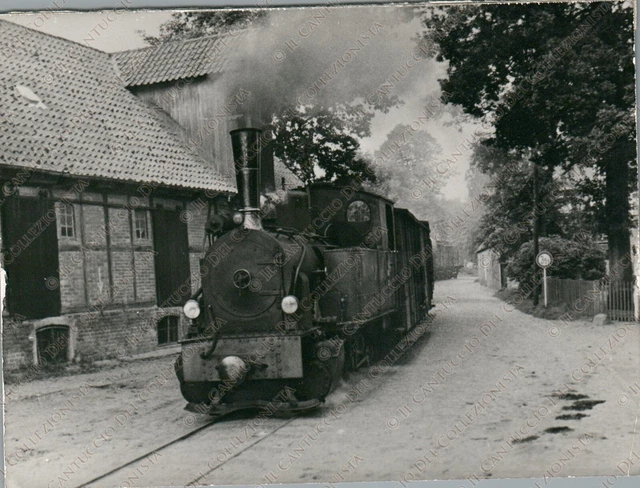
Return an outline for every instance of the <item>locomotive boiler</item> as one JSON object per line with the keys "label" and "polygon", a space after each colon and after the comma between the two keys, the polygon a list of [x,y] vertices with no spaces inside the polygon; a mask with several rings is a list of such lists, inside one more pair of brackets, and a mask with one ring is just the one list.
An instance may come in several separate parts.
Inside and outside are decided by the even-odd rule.
{"label": "locomotive boiler", "polygon": [[417,220],[406,210],[394,209],[391,201],[362,190],[359,185],[339,187],[329,184],[317,184],[301,189],[278,192],[267,205],[261,205],[264,175],[273,174],[273,169],[261,167],[261,130],[248,128],[231,131],[238,192],[237,208],[218,208],[207,224],[210,244],[201,261],[202,288],[184,305],[184,313],[192,321],[187,335],[181,342],[181,353],[175,364],[182,394],[192,408],[203,404],[212,412],[263,406],[270,403],[289,410],[314,408],[337,386],[345,368],[356,369],[372,360],[375,354],[374,346],[407,331],[424,318],[431,305],[433,286],[433,266],[428,224]]}

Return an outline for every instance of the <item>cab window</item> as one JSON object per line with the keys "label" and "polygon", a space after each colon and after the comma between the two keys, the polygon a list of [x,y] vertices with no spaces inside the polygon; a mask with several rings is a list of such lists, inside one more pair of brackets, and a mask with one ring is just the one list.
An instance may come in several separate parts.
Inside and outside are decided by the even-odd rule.
{"label": "cab window", "polygon": [[347,208],[346,214],[348,222],[369,222],[371,219],[371,212],[370,208],[367,203],[361,200],[356,200],[350,204]]}

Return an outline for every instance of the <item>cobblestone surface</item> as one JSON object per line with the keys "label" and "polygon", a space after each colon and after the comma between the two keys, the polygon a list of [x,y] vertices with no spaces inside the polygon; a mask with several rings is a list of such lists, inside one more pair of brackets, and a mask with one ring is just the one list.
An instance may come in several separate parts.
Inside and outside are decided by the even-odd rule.
{"label": "cobblestone surface", "polygon": [[[440,303],[433,323],[414,344],[403,343],[383,363],[351,375],[319,410],[291,421],[277,418],[237,418],[216,424],[183,443],[137,463],[96,486],[147,486],[197,484],[240,484],[341,481],[533,477],[541,487],[549,477],[640,474],[640,448],[636,434],[640,407],[639,364],[640,328],[633,324],[616,323],[600,326],[585,322],[564,323],[533,318],[492,297],[492,292],[467,278],[437,283],[436,302]],[[207,418],[187,413],[171,368],[172,356],[125,363],[98,373],[26,383],[6,402],[6,451],[9,488],[76,486],[205,423]],[[85,449],[102,435],[99,449]]]}

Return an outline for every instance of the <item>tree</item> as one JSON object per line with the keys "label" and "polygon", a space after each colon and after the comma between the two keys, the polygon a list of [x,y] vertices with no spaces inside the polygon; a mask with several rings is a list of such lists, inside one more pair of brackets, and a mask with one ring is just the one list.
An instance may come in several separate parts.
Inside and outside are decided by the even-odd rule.
{"label": "tree", "polygon": [[[539,184],[540,204],[534,209],[533,192],[533,163],[520,159],[496,147],[479,144],[474,148],[470,170],[471,198],[478,201],[478,207],[483,206],[478,216],[479,223],[474,233],[474,246],[488,245],[501,254],[501,259],[504,263],[519,250],[520,246],[532,239],[533,224],[535,215],[544,213],[546,218],[540,231],[542,236],[556,235],[566,239],[596,235],[594,228],[583,215],[582,208],[583,200],[573,186],[564,179],[544,178]],[[476,184],[484,178],[485,183],[481,189]]]}
{"label": "tree", "polygon": [[492,248],[500,254],[503,263],[516,252],[523,243],[532,239],[532,232],[534,216],[533,207],[533,188],[532,169],[530,165],[516,158],[509,158],[508,154],[496,148],[479,146],[476,150],[472,164],[477,166],[486,174],[491,174],[493,178],[478,198],[482,202],[484,207],[476,237],[475,246],[485,245]]}
{"label": "tree", "polygon": [[567,172],[575,168],[591,168],[593,174],[586,185],[576,185],[577,190],[592,189],[590,197],[600,196],[604,211],[597,214],[599,228],[608,235],[610,263],[615,266],[629,250],[629,194],[636,180],[632,176],[635,163],[634,116],[633,9],[629,4],[593,3],[516,4],[449,7],[423,13],[424,36],[439,44],[438,60],[448,61],[447,77],[441,81],[441,87],[448,95],[447,102],[461,105],[467,114],[484,118],[494,129],[494,135],[485,141],[485,145],[499,147],[517,158],[526,158],[539,168],[543,186],[551,181],[556,170]]}
{"label": "tree", "polygon": [[274,153],[292,171],[303,181],[308,184],[314,181],[331,181],[338,185],[351,183],[358,178],[362,181],[376,182],[376,178],[368,160],[359,152],[360,144],[356,137],[368,134],[371,115],[359,116],[353,115],[357,110],[353,107],[345,105],[339,107],[317,108],[311,112],[308,107],[296,107],[293,113],[289,112],[287,116],[275,116],[273,125],[275,138],[273,143]]}
{"label": "tree", "polygon": [[466,238],[464,245],[464,252],[468,260],[475,262],[477,255],[476,250],[484,243],[484,238],[480,235],[482,231],[481,222],[487,211],[486,204],[487,196],[492,193],[491,184],[491,179],[489,175],[481,170],[476,162],[479,150],[490,149],[476,142],[473,148],[471,162],[465,174],[465,179],[472,209],[475,206],[473,217],[468,219]]}
{"label": "tree", "polygon": [[152,45],[164,42],[208,36],[224,34],[234,29],[243,29],[252,24],[257,25],[267,17],[267,11],[259,9],[249,10],[235,10],[222,9],[208,12],[177,12],[172,14],[172,19],[162,24],[158,36],[150,36],[143,31],[139,31],[145,41]]}
{"label": "tree", "polygon": [[380,177],[381,182],[376,189],[380,193],[395,201],[399,207],[409,208],[418,218],[431,220],[442,217],[437,210],[436,197],[440,192],[447,179],[438,173],[436,167],[439,161],[438,156],[442,149],[433,137],[425,130],[412,131],[408,125],[398,124],[387,136],[386,140],[375,154],[376,161],[382,161],[377,167],[377,173]]}

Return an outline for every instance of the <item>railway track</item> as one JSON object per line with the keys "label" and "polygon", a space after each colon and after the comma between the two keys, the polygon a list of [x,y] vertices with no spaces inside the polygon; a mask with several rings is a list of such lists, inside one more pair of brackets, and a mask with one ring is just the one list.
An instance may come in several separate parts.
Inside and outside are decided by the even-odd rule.
{"label": "railway track", "polygon": [[225,416],[220,416],[212,420],[201,426],[200,426],[185,434],[137,457],[90,480],[75,488],[88,488],[93,484],[115,474],[116,473],[158,452],[166,449],[195,435],[221,420]]}
{"label": "railway track", "polygon": [[194,486],[205,481],[209,475],[220,468],[227,463],[250,449],[292,422],[297,418],[297,415],[284,421],[277,427],[244,448],[237,451],[222,462],[220,462],[215,466],[200,474],[194,479],[186,483],[185,486]]}
{"label": "railway track", "polygon": [[[153,455],[169,449],[191,438],[227,417],[231,416],[235,412],[228,413],[219,415],[210,421],[196,428],[191,431],[176,438],[137,457],[77,486],[76,488],[91,488],[97,483],[105,480],[113,476],[131,466]],[[193,480],[184,484],[188,486],[196,485],[207,478],[210,474],[270,436],[297,419],[298,414],[293,414],[292,417],[285,420],[265,435],[259,438],[255,441],[238,450],[221,462],[201,473]]]}

